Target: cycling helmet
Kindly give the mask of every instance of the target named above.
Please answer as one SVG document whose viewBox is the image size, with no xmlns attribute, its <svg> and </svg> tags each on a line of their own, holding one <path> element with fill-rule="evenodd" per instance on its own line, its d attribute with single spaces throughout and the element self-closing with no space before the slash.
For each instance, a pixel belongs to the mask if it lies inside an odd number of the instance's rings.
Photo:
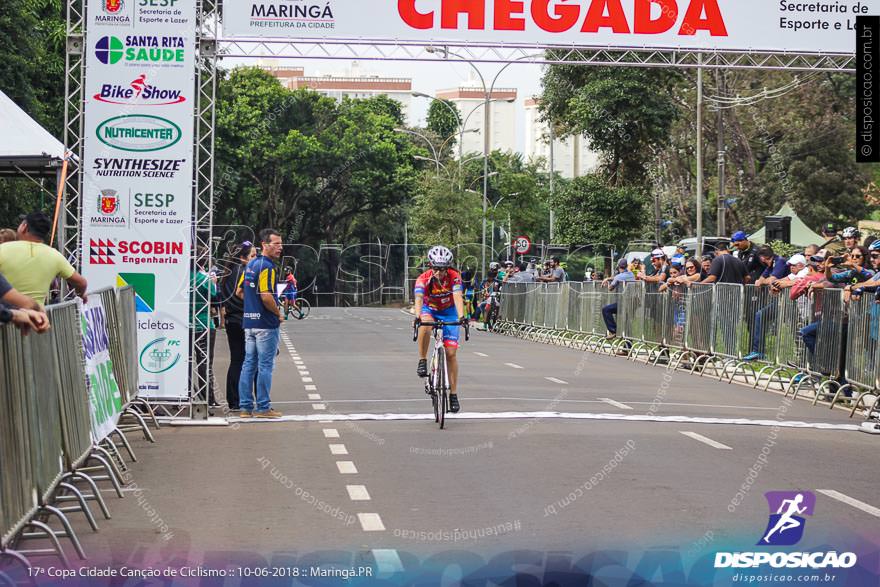
<svg viewBox="0 0 880 587">
<path fill-rule="evenodd" d="M 878 239 L 871 243 L 869 247 L 869 251 L 874 252 L 880 251 L 880 239 Z"/>
<path fill-rule="evenodd" d="M 427 256 L 430 266 L 434 268 L 447 268 L 451 266 L 453 259 L 453 254 L 451 250 L 441 245 L 439 245 L 431 248 L 428 252 Z"/>
<path fill-rule="evenodd" d="M 855 227 L 850 226 L 844 229 L 841 236 L 845 239 L 848 238 L 860 238 L 860 231 Z"/>
<path fill-rule="evenodd" d="M 500 269 L 500 264 L 497 262 L 490 262 L 489 265 L 489 270 L 492 271 L 496 271 Z"/>
</svg>

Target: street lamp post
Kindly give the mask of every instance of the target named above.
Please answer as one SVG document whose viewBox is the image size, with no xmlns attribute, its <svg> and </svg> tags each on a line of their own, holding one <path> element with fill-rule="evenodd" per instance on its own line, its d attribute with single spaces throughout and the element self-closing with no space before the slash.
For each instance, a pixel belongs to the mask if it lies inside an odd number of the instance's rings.
<svg viewBox="0 0 880 587">
<path fill-rule="evenodd" d="M 535 57 L 542 54 L 525 55 L 505 64 L 496 74 L 491 84 L 487 87 L 485 79 L 478 67 L 473 63 L 460 54 L 450 51 L 448 47 L 427 47 L 426 51 L 430 53 L 440 52 L 444 57 L 452 55 L 471 66 L 478 75 L 485 94 L 484 109 L 484 157 L 482 221 L 482 260 L 481 265 L 483 278 L 486 274 L 486 235 L 488 208 L 488 160 L 490 148 L 490 137 L 489 133 L 491 96 L 496 83 L 500 76 L 509 66 L 518 61 Z"/>
</svg>

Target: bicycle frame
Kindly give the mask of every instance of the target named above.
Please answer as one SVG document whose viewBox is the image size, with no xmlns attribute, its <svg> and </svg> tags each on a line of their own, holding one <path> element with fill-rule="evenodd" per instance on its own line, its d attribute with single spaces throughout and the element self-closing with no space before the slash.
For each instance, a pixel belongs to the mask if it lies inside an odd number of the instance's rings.
<svg viewBox="0 0 880 587">
<path fill-rule="evenodd" d="M 435 415 L 435 420 L 443 429 L 445 421 L 445 414 L 448 410 L 448 397 L 451 390 L 446 352 L 443 340 L 443 326 L 463 326 L 465 330 L 465 340 L 469 340 L 469 334 L 468 319 L 463 321 L 449 322 L 436 321 L 423 324 L 418 319 L 414 324 L 414 342 L 418 339 L 419 327 L 431 327 L 434 343 L 430 358 L 430 368 L 425 384 L 425 392 L 431 396 Z"/>
</svg>

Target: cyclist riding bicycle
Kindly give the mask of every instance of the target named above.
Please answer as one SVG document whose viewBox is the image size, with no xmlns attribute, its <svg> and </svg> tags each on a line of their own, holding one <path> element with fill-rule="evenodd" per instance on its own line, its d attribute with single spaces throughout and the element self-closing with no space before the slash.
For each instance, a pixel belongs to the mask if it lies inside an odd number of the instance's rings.
<svg viewBox="0 0 880 587">
<path fill-rule="evenodd" d="M 414 293 L 417 321 L 420 325 L 418 333 L 418 344 L 419 358 L 417 370 L 418 377 L 428 377 L 427 358 L 431 336 L 431 326 L 435 320 L 445 322 L 461 322 L 464 317 L 464 307 L 461 276 L 458 271 L 452 269 L 453 253 L 445 246 L 435 246 L 429 250 L 427 255 L 430 269 L 419 276 L 415 283 Z M 460 408 L 457 392 L 458 366 L 456 352 L 458 347 L 459 325 L 443 326 L 443 343 L 446 349 L 450 388 L 449 404 L 451 412 L 456 413 Z"/>
<path fill-rule="evenodd" d="M 498 292 L 503 282 L 500 276 L 500 263 L 496 262 L 490 262 L 488 269 L 488 274 L 480 286 L 479 291 L 480 299 L 475 310 L 474 315 L 474 320 L 485 322 L 485 313 L 486 309 L 492 302 L 492 294 Z"/>
<path fill-rule="evenodd" d="M 461 273 L 462 281 L 462 287 L 464 294 L 465 315 L 467 319 L 472 319 L 474 314 L 474 301 L 475 297 L 474 280 L 473 272 L 469 270 L 466 270 Z"/>
<path fill-rule="evenodd" d="M 298 284 L 291 270 L 288 269 L 285 279 L 286 285 L 283 294 L 283 299 L 285 315 L 285 320 L 289 319 L 290 308 L 295 304 L 298 291 Z"/>
</svg>

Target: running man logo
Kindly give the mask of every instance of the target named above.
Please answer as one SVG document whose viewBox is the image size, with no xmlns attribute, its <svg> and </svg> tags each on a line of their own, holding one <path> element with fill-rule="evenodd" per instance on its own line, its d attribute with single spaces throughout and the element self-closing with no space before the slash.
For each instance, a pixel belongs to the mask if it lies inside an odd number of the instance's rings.
<svg viewBox="0 0 880 587">
<path fill-rule="evenodd" d="M 758 542 L 759 546 L 769 545 L 776 546 L 790 546 L 799 542 L 802 538 L 806 521 L 804 515 L 813 516 L 816 498 L 812 492 L 806 491 L 773 491 L 765 493 L 770 511 L 769 520 L 762 539 Z"/>
<path fill-rule="evenodd" d="M 116 280 L 117 287 L 131 286 L 135 289 L 136 312 L 141 313 L 141 312 L 150 313 L 154 312 L 156 307 L 155 302 L 156 281 L 155 274 L 149 273 L 118 273 Z"/>
</svg>

